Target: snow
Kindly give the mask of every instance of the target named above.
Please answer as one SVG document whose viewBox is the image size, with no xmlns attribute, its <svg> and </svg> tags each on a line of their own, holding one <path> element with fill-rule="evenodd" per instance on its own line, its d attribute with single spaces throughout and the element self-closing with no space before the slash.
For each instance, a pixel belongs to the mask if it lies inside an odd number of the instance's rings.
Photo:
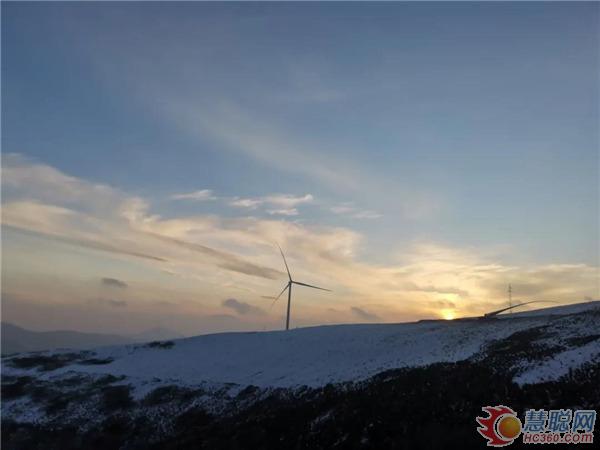
<svg viewBox="0 0 600 450">
<path fill-rule="evenodd" d="M 182 403 L 178 401 L 134 409 L 129 413 L 153 417 L 159 426 L 165 426 L 164 417 L 174 417 L 189 408 L 199 407 L 212 414 L 219 415 L 245 407 L 281 388 L 289 392 L 304 392 L 304 386 L 316 387 L 339 382 L 360 382 L 389 369 L 423 366 L 438 362 L 453 362 L 468 359 L 477 363 L 498 356 L 497 346 L 488 344 L 508 337 L 519 331 L 532 330 L 509 341 L 508 350 L 500 350 L 501 358 L 507 358 L 514 381 L 521 385 L 555 380 L 590 361 L 600 361 L 599 302 L 509 315 L 502 319 L 467 319 L 394 324 L 335 325 L 296 329 L 288 331 L 213 334 L 170 341 L 172 345 L 135 344 L 100 348 L 92 351 L 71 353 L 67 365 L 47 372 L 37 367 L 23 369 L 11 362 L 12 356 L 2 358 L 3 384 L 16 382 L 10 376 L 29 376 L 35 380 L 20 398 L 3 399 L 2 417 L 25 423 L 50 424 L 57 420 L 72 424 L 83 430 L 101 423 L 107 417 L 100 406 L 107 374 L 117 377 L 107 382 L 112 386 L 127 385 L 134 400 L 141 401 L 158 387 L 172 385 L 197 393 Z M 58 390 L 66 398 L 79 398 L 57 414 L 46 412 L 43 400 L 35 399 L 33 393 L 38 388 L 51 394 Z M 63 351 L 28 353 L 22 356 L 61 356 L 66 361 Z M 257 386 L 250 396 L 237 396 L 249 385 Z M 313 422 L 314 427 L 329 417 L 325 414 Z M 97 364 L 84 364 L 95 359 Z"/>
<path fill-rule="evenodd" d="M 598 302 L 513 314 L 502 320 L 481 320 L 425 321 L 416 323 L 340 325 L 303 328 L 286 331 L 223 333 L 174 340 L 171 348 L 158 348 L 140 344 L 100 348 L 94 351 L 94 358 L 114 360 L 110 364 L 84 365 L 75 362 L 51 372 L 37 372 L 33 369 L 27 371 L 10 367 L 3 358 L 3 373 L 10 375 L 35 374 L 38 378 L 47 379 L 79 373 L 94 375 L 110 374 L 127 377 L 125 382 L 134 386 L 136 398 L 142 396 L 158 385 L 173 384 L 194 386 L 233 383 L 241 386 L 276 387 L 322 386 L 328 383 L 363 380 L 388 369 L 426 365 L 436 362 L 453 362 L 466 359 L 476 354 L 490 341 L 507 337 L 518 331 L 552 323 L 554 314 L 570 314 L 598 308 Z M 525 383 L 536 379 L 535 370 L 560 373 L 561 367 L 567 369 L 569 358 L 577 358 L 567 351 L 555 360 L 537 368 L 526 368 L 519 381 Z M 595 341 L 581 348 L 589 348 L 576 359 L 581 362 L 598 350 L 599 344 Z"/>
<path fill-rule="evenodd" d="M 518 385 L 532 384 L 556 380 L 567 374 L 571 368 L 578 367 L 589 361 L 598 360 L 600 357 L 600 345 L 596 342 L 592 342 L 580 347 L 567 350 L 556 355 L 536 365 L 516 376 L 514 380 Z"/>
</svg>

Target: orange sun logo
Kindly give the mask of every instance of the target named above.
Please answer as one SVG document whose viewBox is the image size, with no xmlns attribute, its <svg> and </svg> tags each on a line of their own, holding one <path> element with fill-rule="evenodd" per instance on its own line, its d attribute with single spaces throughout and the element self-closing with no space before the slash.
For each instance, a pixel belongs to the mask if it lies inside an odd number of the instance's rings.
<svg viewBox="0 0 600 450">
<path fill-rule="evenodd" d="M 503 405 L 499 405 L 495 407 L 488 406 L 481 409 L 488 414 L 487 417 L 477 417 L 476 421 L 481 426 L 476 429 L 487 441 L 487 446 L 498 447 L 502 447 L 511 444 L 514 440 L 521 432 L 522 428 L 522 424 L 515 411 L 508 407 Z"/>
</svg>

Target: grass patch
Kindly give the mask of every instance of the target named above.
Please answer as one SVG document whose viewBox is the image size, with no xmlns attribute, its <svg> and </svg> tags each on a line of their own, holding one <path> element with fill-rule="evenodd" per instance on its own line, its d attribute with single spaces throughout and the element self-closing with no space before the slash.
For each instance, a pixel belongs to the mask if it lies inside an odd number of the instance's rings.
<svg viewBox="0 0 600 450">
<path fill-rule="evenodd" d="M 32 377 L 22 376 L 24 377 L 19 377 L 13 380 L 9 383 L 2 383 L 1 390 L 1 396 L 2 400 L 8 400 L 18 398 L 23 396 L 27 394 L 27 390 L 33 379 Z"/>
<path fill-rule="evenodd" d="M 127 377 L 123 376 L 118 377 L 111 374 L 109 374 L 101 377 L 95 380 L 91 385 L 99 387 L 104 386 L 123 380 Z"/>
<path fill-rule="evenodd" d="M 184 401 L 193 398 L 196 392 L 195 390 L 174 385 L 167 386 L 162 386 L 155 389 L 146 395 L 143 400 L 142 403 L 147 406 L 151 406 L 176 401 Z"/>
<path fill-rule="evenodd" d="M 249 385 L 243 389 L 238 393 L 237 398 L 238 400 L 242 400 L 250 398 L 260 391 L 258 387 L 253 385 Z"/>
<path fill-rule="evenodd" d="M 78 364 L 83 365 L 103 365 L 112 363 L 115 360 L 112 358 L 89 358 L 78 362 Z"/>
<path fill-rule="evenodd" d="M 546 338 L 551 335 L 546 332 L 547 326 L 542 326 L 516 332 L 504 339 L 493 342 L 486 347 L 484 362 L 495 369 L 510 373 L 514 373 L 516 369 L 513 368 L 518 361 L 540 361 L 555 354 L 564 350 L 564 347 L 560 345 L 550 345 L 537 341 L 542 338 Z"/>
<path fill-rule="evenodd" d="M 131 386 L 127 385 L 121 385 L 117 386 L 107 386 L 102 389 L 102 405 L 104 410 L 108 412 L 124 409 L 131 407 L 134 402 L 131 393 Z"/>
<path fill-rule="evenodd" d="M 600 339 L 600 334 L 596 334 L 594 335 L 584 336 L 574 337 L 567 339 L 566 342 L 571 346 L 575 346 L 577 347 L 585 345 L 596 340 Z"/>
<path fill-rule="evenodd" d="M 78 358 L 81 355 L 74 353 L 64 353 L 66 354 L 46 355 L 35 355 L 13 358 L 8 361 L 7 364 L 15 368 L 25 369 L 38 368 L 39 371 L 50 371 L 58 369 L 67 365 Z"/>
<path fill-rule="evenodd" d="M 58 386 L 67 388 L 71 388 L 83 385 L 88 379 L 88 377 L 81 375 L 74 375 L 67 378 L 62 379 L 54 381 L 53 383 Z"/>
</svg>

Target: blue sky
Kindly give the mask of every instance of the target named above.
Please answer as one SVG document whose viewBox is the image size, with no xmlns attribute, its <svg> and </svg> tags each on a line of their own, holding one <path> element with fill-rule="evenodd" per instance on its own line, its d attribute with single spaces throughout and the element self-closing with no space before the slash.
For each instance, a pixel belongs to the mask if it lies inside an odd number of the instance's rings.
<svg viewBox="0 0 600 450">
<path fill-rule="evenodd" d="M 501 272 L 529 273 L 541 267 L 576 266 L 598 272 L 598 138 L 599 9 L 596 3 L 326 4 L 112 4 L 55 4 L 4 4 L 2 22 L 2 152 L 19 154 L 4 166 L 32 170 L 44 166 L 54 182 L 60 176 L 77 178 L 78 188 L 97 196 L 88 186 L 101 185 L 119 192 L 119 201 L 141 200 L 144 204 L 142 223 L 157 226 L 152 232 L 225 251 L 279 270 L 277 256 L 270 260 L 263 242 L 285 239 L 274 227 L 294 227 L 308 239 L 328 236 L 336 257 L 352 258 L 352 264 L 382 272 L 407 268 L 417 248 L 435 248 L 455 257 L 457 271 L 467 263 L 455 255 L 468 253 L 469 267 L 494 265 Z M 23 177 L 4 187 L 4 203 L 24 200 L 60 207 L 106 220 L 108 211 L 89 207 L 98 199 L 70 203 L 22 185 Z M 260 242 L 218 240 L 193 220 L 209 221 L 222 232 L 250 232 L 245 219 L 268 228 Z M 43 232 L 46 240 L 73 235 L 73 224 L 49 231 L 13 215 L 9 233 Z M 353 304 L 386 317 L 385 306 L 348 287 Z M 211 290 L 212 304 L 240 294 L 222 289 Z M 311 259 L 298 251 L 295 260 L 310 276 Z M 261 286 L 254 286 L 243 300 L 256 305 Z M 307 313 L 306 323 L 319 322 L 325 312 Z M 410 295 L 397 286 L 380 297 Z M 431 284 L 441 272 L 427 272 L 421 284 Z M 89 252 L 90 267 L 107 256 Z M 193 198 L 173 198 L 198 191 L 211 191 Z M 460 301 L 445 294 L 427 301 Z M 13 296 L 23 289 L 17 282 L 8 288 Z M 599 295 L 592 282 L 585 295 Z M 490 302 L 499 301 L 497 291 L 488 294 Z M 5 250 L 6 265 L 11 266 L 11 255 Z M 405 317 L 397 304 L 395 318 Z M 101 226 L 95 239 L 106 237 Z M 535 278 L 527 286 L 544 284 Z M 53 247 L 49 255 L 62 254 Z"/>
</svg>

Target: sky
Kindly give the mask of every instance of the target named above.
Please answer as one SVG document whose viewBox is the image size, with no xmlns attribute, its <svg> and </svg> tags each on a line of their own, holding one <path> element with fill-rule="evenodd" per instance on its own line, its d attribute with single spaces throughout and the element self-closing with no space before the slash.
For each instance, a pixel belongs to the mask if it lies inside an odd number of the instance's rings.
<svg viewBox="0 0 600 450">
<path fill-rule="evenodd" d="M 394 322 L 477 315 L 507 305 L 507 285 L 512 283 L 514 301 L 539 300 L 569 303 L 599 298 L 599 88 L 600 12 L 598 3 L 241 3 L 2 3 L 2 320 L 37 330 L 64 329 L 128 334 L 159 326 L 189 335 L 223 331 L 280 329 L 284 323 L 286 300 L 271 301 L 285 285 L 286 273 L 276 244 L 284 248 L 294 279 L 332 289 L 331 293 L 296 287 L 292 301 L 292 327 L 339 323 Z"/>
</svg>

